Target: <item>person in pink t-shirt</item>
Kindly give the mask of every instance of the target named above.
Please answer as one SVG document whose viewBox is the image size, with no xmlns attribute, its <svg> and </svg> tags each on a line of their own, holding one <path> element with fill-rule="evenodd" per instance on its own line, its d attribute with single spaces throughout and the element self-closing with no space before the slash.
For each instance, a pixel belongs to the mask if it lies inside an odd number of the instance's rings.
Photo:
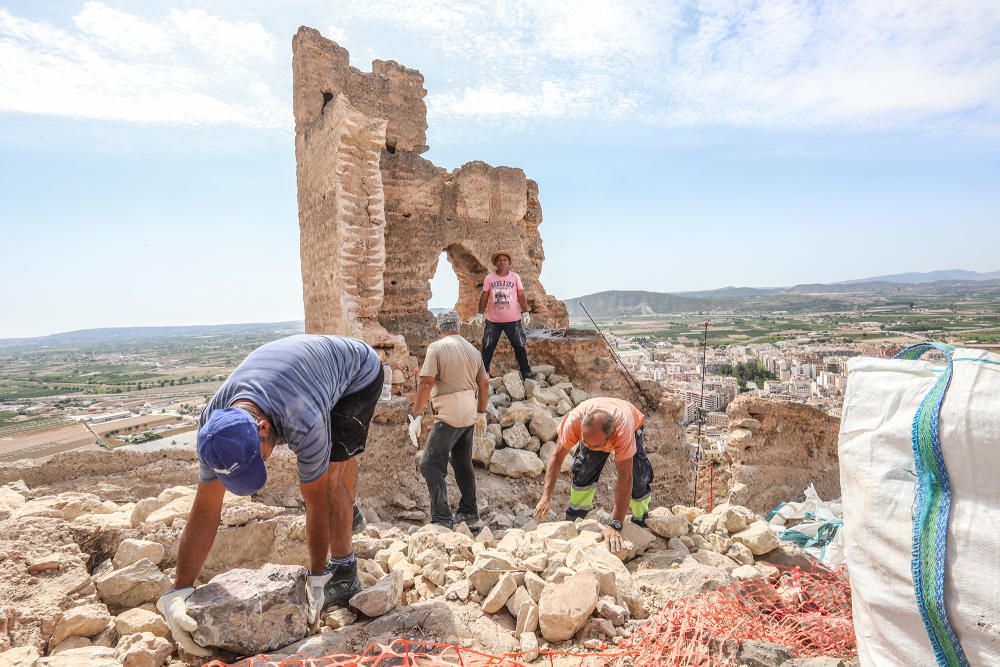
<svg viewBox="0 0 1000 667">
<path fill-rule="evenodd" d="M 510 255 L 505 252 L 496 252 L 491 259 L 496 269 L 485 278 L 475 323 L 481 324 L 485 323 L 482 345 L 482 355 L 485 368 L 489 371 L 493 354 L 500 338 L 501 333 L 505 334 L 512 345 L 522 378 L 533 378 L 526 351 L 524 327 L 531 321 L 527 301 L 519 274 L 510 270 L 511 262 Z"/>
</svg>

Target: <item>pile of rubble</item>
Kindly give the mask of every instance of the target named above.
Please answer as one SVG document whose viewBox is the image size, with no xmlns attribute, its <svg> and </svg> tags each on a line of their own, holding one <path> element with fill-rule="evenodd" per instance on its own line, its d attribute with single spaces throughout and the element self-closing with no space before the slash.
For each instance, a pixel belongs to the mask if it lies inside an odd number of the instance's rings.
<svg viewBox="0 0 1000 667">
<path fill-rule="evenodd" d="M 779 549 L 779 542 L 765 522 L 744 507 L 721 505 L 712 514 L 690 507 L 656 508 L 648 518 L 648 529 L 628 522 L 624 530 L 624 551 L 612 555 L 601 539 L 602 524 L 596 519 L 537 524 L 528 518 L 521 528 L 511 528 L 496 534 L 487 526 L 475 538 L 463 524 L 455 532 L 429 525 L 407 536 L 397 528 L 385 530 L 372 526 L 355 542 L 361 569 L 372 586 L 351 600 L 351 607 L 365 616 L 379 616 L 397 607 L 444 596 L 445 600 L 479 605 L 484 613 L 507 615 L 524 660 L 531 660 L 538 650 L 570 642 L 577 648 L 600 649 L 605 643 L 622 644 L 648 616 L 649 605 L 657 606 L 667 596 L 714 589 L 738 579 L 778 578 L 778 568 L 760 558 Z M 334 625 L 344 622 L 344 613 L 336 612 Z"/>
<path fill-rule="evenodd" d="M 559 418 L 590 396 L 584 390 L 575 388 L 568 378 L 558 374 L 552 364 L 531 367 L 536 379 L 523 380 L 516 370 L 490 380 L 491 392 L 487 409 L 488 426 L 486 435 L 475 439 L 473 457 L 475 462 L 487 467 L 491 473 L 511 477 L 534 477 L 544 472 L 552 452 L 555 448 Z M 568 458 L 564 463 L 564 470 L 568 470 L 573 460 Z"/>
</svg>

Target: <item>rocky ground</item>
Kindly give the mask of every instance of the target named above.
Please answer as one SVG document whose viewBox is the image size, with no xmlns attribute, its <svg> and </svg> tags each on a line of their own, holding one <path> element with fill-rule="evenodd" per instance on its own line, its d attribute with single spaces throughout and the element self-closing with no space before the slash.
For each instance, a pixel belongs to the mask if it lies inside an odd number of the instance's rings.
<svg viewBox="0 0 1000 667">
<path fill-rule="evenodd" d="M 346 607 L 329 610 L 318 630 L 307 627 L 305 616 L 305 567 L 289 564 L 230 570 L 214 577 L 189 600 L 189 609 L 201 626 L 195 639 L 217 649 L 219 658 L 230 660 L 263 652 L 271 655 L 356 653 L 370 644 L 406 637 L 473 647 L 491 653 L 522 653 L 522 661 L 531 661 L 538 650 L 600 651 L 607 645 L 626 644 L 650 613 L 675 598 L 717 589 L 742 579 L 769 582 L 780 590 L 782 566 L 818 567 L 807 554 L 779 543 L 762 519 L 745 508 L 723 504 L 710 513 L 691 507 L 655 508 L 648 519 L 648 529 L 627 523 L 625 551 L 615 555 L 601 542 L 599 517 L 537 524 L 526 516 L 514 517 L 520 528 L 470 530 L 463 523 L 454 531 L 435 526 L 371 525 L 354 539 L 364 588 Z M 168 549 L 159 541 L 128 536 L 137 530 L 118 526 L 135 521 L 151 537 L 161 521 L 181 522 L 191 492 L 179 486 L 131 507 L 116 506 L 85 493 L 32 498 L 24 485 L 8 484 L 0 492 L 8 518 L 0 523 L 0 596 L 4 601 L 0 665 L 195 665 L 178 653 L 153 603 L 170 585 Z M 233 502 L 225 511 L 230 523 L 253 509 L 253 502 Z M 278 518 L 257 518 L 252 521 L 262 525 Z"/>
<path fill-rule="evenodd" d="M 645 528 L 626 523 L 626 550 L 614 555 L 600 539 L 601 509 L 585 520 L 536 523 L 530 516 L 560 416 L 589 396 L 550 367 L 540 366 L 541 379 L 522 382 L 515 372 L 493 380 L 487 434 L 475 440 L 475 460 L 484 470 L 479 474 L 480 507 L 486 526 L 473 532 L 463 523 L 454 531 L 427 525 L 422 480 L 408 480 L 389 495 L 380 488 L 380 503 L 361 500 L 370 525 L 354 539 L 364 588 L 346 607 L 329 610 L 319 628 L 308 628 L 305 617 L 305 535 L 303 513 L 271 479 L 266 493 L 253 499 L 227 496 L 219 534 L 188 608 L 200 624 L 195 640 L 216 650 L 216 657 L 230 662 L 262 652 L 272 656 L 350 654 L 403 637 L 465 646 L 493 654 L 521 654 L 520 661 L 530 662 L 543 650 L 599 653 L 608 647 L 627 646 L 651 614 L 672 600 L 745 581 L 773 589 L 775 596 L 798 596 L 780 567 L 819 567 L 803 552 L 781 545 L 762 519 L 746 507 L 722 504 L 709 513 L 691 506 L 655 507 Z M 135 453 L 122 453 L 145 466 L 136 488 L 160 492 L 123 502 L 130 478 L 107 471 L 87 484 L 91 492 L 65 491 L 71 456 L 53 464 L 60 474 L 25 468 L 26 477 L 39 482 L 37 487 L 16 480 L 0 487 L 0 665 L 44 667 L 76 665 L 154 667 L 201 664 L 179 652 L 153 602 L 170 587 L 179 538 L 193 499 L 194 486 L 156 486 L 155 470 L 169 470 L 166 480 L 180 479 L 187 459 L 171 450 L 152 462 Z M 791 652 L 747 644 L 733 653 L 733 665 L 835 665 L 839 662 L 790 662 Z M 386 417 L 378 428 L 391 432 L 392 447 L 406 447 L 405 427 Z M 614 468 L 609 466 L 599 496 L 609 500 Z M 271 478 L 292 480 L 293 467 L 272 469 Z M 397 471 L 399 478 L 418 477 L 417 472 Z"/>
</svg>

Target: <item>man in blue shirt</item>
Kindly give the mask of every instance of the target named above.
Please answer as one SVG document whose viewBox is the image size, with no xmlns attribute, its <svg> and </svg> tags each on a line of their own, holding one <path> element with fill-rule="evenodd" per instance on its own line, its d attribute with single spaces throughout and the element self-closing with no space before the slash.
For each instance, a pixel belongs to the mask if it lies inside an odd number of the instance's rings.
<svg viewBox="0 0 1000 667">
<path fill-rule="evenodd" d="M 307 588 L 310 622 L 315 623 L 326 604 L 343 603 L 360 589 L 351 537 L 357 476 L 356 456 L 364 450 L 369 425 L 383 385 L 383 369 L 377 353 L 362 341 L 345 337 L 301 334 L 268 343 L 251 353 L 232 373 L 204 410 L 198 435 L 199 481 L 194 503 L 179 545 L 174 588 L 159 599 L 157 606 L 166 619 L 176 641 L 190 654 L 208 655 L 190 636 L 197 626 L 185 610 L 185 600 L 195 591 L 193 586 L 213 543 L 219 525 L 225 491 L 248 496 L 261 490 L 266 480 L 265 462 L 278 442 L 285 442 L 295 454 L 306 513 L 306 530 L 311 569 Z"/>
</svg>

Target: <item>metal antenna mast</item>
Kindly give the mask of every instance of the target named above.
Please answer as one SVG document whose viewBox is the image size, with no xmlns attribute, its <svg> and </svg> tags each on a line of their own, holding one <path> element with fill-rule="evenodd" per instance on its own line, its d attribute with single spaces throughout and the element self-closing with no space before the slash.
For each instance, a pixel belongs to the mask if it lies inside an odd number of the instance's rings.
<svg viewBox="0 0 1000 667">
<path fill-rule="evenodd" d="M 701 441 L 702 428 L 704 421 L 704 391 L 706 371 L 707 351 L 707 336 L 710 323 L 707 321 L 703 323 L 704 330 L 702 352 L 701 384 L 698 408 L 697 438 L 696 440 L 695 463 L 694 498 L 693 506 L 697 506 L 697 497 L 698 475 L 700 465 L 703 455 Z"/>
</svg>

